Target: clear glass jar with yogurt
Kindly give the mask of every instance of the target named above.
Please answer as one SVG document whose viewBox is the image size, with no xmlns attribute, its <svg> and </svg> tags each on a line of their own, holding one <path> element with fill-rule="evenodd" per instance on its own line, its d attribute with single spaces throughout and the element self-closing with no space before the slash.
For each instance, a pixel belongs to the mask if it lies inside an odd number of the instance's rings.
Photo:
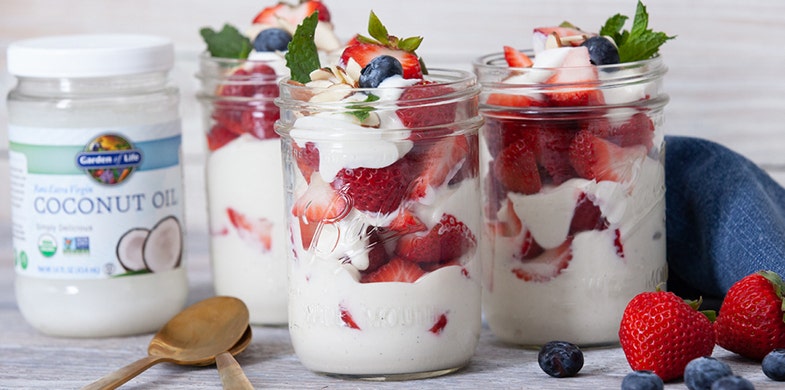
<svg viewBox="0 0 785 390">
<path fill-rule="evenodd" d="M 483 88 L 479 108 L 485 120 L 481 138 L 481 174 L 483 178 L 483 211 L 485 228 L 483 232 L 484 312 L 492 333 L 505 342 L 535 346 L 554 340 L 564 340 L 584 346 L 618 344 L 618 328 L 625 305 L 639 292 L 652 290 L 667 279 L 666 260 L 663 109 L 669 99 L 661 87 L 666 68 L 661 58 L 623 64 L 561 68 L 509 68 L 501 53 L 480 58 L 473 63 Z M 561 83 L 552 80 L 588 80 L 593 82 Z M 583 104 L 559 104 L 574 101 Z"/>
<path fill-rule="evenodd" d="M 251 60 L 216 58 L 205 54 L 200 57 L 198 78 L 202 85 L 197 97 L 202 104 L 208 152 L 206 163 L 206 184 L 209 220 L 210 248 L 214 287 L 217 294 L 234 296 L 243 300 L 249 308 L 251 323 L 266 325 L 282 325 L 287 323 L 287 275 L 283 185 L 280 138 L 274 130 L 274 123 L 279 117 L 279 109 L 273 101 L 278 95 L 277 80 L 288 72 L 281 57 L 272 52 L 269 57 Z"/>
<path fill-rule="evenodd" d="M 179 92 L 167 79 L 175 57 L 171 41 L 150 35 L 111 35 L 78 35 L 38 38 L 11 43 L 8 50 L 8 69 L 19 81 L 8 96 L 13 247 L 16 273 L 16 297 L 21 313 L 30 324 L 45 334 L 73 337 L 97 337 L 129 335 L 154 331 L 182 309 L 189 289 L 183 259 L 184 236 L 182 171 L 180 160 L 181 130 L 178 110 Z"/>
<path fill-rule="evenodd" d="M 278 103 L 282 109 L 277 129 L 282 136 L 289 243 L 289 331 L 298 360 L 315 372 L 350 378 L 389 380 L 424 378 L 452 372 L 467 364 L 475 351 L 481 327 L 479 237 L 480 228 L 478 158 L 478 130 L 482 120 L 477 111 L 478 86 L 472 73 L 458 71 L 434 70 L 425 78 L 435 83 L 391 77 L 375 88 L 361 89 L 338 83 L 331 87 L 282 82 Z"/>
</svg>

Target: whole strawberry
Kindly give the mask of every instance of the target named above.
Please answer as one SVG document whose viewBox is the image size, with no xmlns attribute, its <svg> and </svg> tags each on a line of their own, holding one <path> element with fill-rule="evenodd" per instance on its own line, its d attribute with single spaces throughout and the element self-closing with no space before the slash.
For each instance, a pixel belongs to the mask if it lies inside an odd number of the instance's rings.
<svg viewBox="0 0 785 390">
<path fill-rule="evenodd" d="M 694 358 L 711 355 L 715 342 L 715 335 L 711 321 L 707 314 L 697 311 L 698 302 L 686 302 L 671 292 L 658 291 L 642 293 L 633 298 L 628 304 L 623 314 L 619 334 L 621 346 L 632 369 L 653 371 L 665 381 L 676 379 L 682 376 L 686 365 Z"/>
<path fill-rule="evenodd" d="M 785 286 L 781 277 L 776 273 L 769 271 L 761 271 L 745 277 L 734 284 L 728 291 L 720 309 L 716 323 L 717 343 L 724 348 L 743 356 L 757 360 L 762 360 L 765 355 L 776 348 L 785 348 L 785 303 L 783 299 L 783 293 Z"/>
</svg>

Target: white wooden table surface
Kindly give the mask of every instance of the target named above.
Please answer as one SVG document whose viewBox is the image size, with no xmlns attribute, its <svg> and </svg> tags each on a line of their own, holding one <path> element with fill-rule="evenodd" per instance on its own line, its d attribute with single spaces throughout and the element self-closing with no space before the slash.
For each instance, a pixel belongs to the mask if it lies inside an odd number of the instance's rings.
<svg viewBox="0 0 785 390">
<path fill-rule="evenodd" d="M 110 339 L 61 339 L 42 336 L 26 324 L 17 309 L 14 296 L 10 230 L 5 93 L 14 83 L 5 70 L 5 47 L 14 40 L 52 34 L 112 32 L 152 33 L 171 37 L 177 45 L 177 62 L 172 76 L 182 90 L 188 231 L 187 256 L 193 302 L 213 295 L 206 249 L 206 221 L 203 174 L 204 143 L 195 92 L 195 59 L 202 46 L 196 30 L 204 25 L 218 27 L 226 21 L 244 27 L 260 8 L 276 0 L 195 0 L 185 1 L 91 0 L 0 0 L 0 389 L 75 389 L 144 355 L 151 335 Z M 761 165 L 779 182 L 785 184 L 785 54 L 785 0 L 647 0 L 652 27 L 679 36 L 661 51 L 670 69 L 665 86 L 672 99 L 666 110 L 668 133 L 701 137 L 717 141 L 739 152 Z M 426 37 L 420 52 L 431 66 L 468 68 L 475 56 L 500 50 L 502 44 L 527 47 L 531 29 L 538 25 L 557 24 L 566 19 L 587 29 L 596 29 L 609 16 L 618 12 L 633 15 L 636 0 L 539 0 L 456 0 L 410 1 L 325 0 L 330 8 L 339 36 L 348 37 L 365 29 L 369 9 L 374 9 L 395 35 L 422 35 Z M 295 358 L 285 328 L 254 328 L 254 342 L 238 359 L 256 388 L 461 388 L 616 389 L 629 369 L 620 348 L 586 351 L 586 364 L 579 378 L 561 379 L 548 378 L 537 366 L 535 352 L 499 344 L 485 329 L 474 360 L 462 372 L 440 378 L 413 382 L 373 383 L 337 380 L 308 372 Z M 221 388 L 215 367 L 193 368 L 162 364 L 152 368 L 122 388 L 132 389 L 167 388 Z M 719 349 L 714 354 L 730 363 L 736 372 L 754 381 L 758 389 L 785 388 L 765 378 L 757 365 Z M 665 388 L 682 389 L 687 387 L 678 381 Z"/>
</svg>

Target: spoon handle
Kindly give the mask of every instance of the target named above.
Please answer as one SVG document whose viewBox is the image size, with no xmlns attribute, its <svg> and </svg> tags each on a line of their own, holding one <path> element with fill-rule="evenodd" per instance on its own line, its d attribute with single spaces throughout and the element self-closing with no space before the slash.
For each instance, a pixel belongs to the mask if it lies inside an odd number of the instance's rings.
<svg viewBox="0 0 785 390">
<path fill-rule="evenodd" d="M 223 386 L 224 389 L 229 390 L 253 390 L 254 388 L 244 373 L 239 364 L 229 352 L 225 352 L 216 356 L 216 363 Z"/>
<path fill-rule="evenodd" d="M 82 390 L 110 390 L 118 387 L 141 373 L 150 367 L 160 362 L 166 361 L 166 358 L 154 356 L 147 356 L 140 359 L 104 376 L 96 381 L 82 388 Z"/>
</svg>

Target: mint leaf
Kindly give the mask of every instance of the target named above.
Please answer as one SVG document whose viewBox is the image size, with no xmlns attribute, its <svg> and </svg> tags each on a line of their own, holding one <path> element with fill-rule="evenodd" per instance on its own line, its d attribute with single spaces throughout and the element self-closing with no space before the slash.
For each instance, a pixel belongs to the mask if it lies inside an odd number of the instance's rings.
<svg viewBox="0 0 785 390">
<path fill-rule="evenodd" d="M 361 104 L 356 105 L 350 105 L 347 107 L 351 110 L 347 113 L 352 115 L 359 119 L 361 122 L 365 120 L 369 117 L 371 111 L 375 110 L 373 107 Z M 368 94 L 367 98 L 363 103 L 371 102 L 379 100 L 378 96 L 372 94 Z"/>
<path fill-rule="evenodd" d="M 600 35 L 612 37 L 617 46 L 621 63 L 645 60 L 651 58 L 657 54 L 660 47 L 667 41 L 676 37 L 674 36 L 669 36 L 663 32 L 655 32 L 648 28 L 649 15 L 643 3 L 639 0 L 637 4 L 635 16 L 631 31 L 621 30 L 629 17 L 618 14 L 613 16 L 607 20 L 600 30 Z"/>
<path fill-rule="evenodd" d="M 315 30 L 318 22 L 318 11 L 305 18 L 297 28 L 291 40 L 288 45 L 288 50 L 285 56 L 287 66 L 290 70 L 291 74 L 291 79 L 304 84 L 310 81 L 310 73 L 321 67 L 316 46 L 314 39 Z"/>
<path fill-rule="evenodd" d="M 239 59 L 246 59 L 252 49 L 252 42 L 236 28 L 226 23 L 219 33 L 208 27 L 200 29 L 200 34 L 207 45 L 207 49 L 212 57 Z"/>
</svg>

